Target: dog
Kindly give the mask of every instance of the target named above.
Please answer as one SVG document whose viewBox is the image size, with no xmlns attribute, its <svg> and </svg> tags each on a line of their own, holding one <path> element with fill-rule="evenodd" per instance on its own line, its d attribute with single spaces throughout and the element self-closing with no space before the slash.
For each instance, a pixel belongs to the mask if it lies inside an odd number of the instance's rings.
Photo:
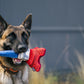
<svg viewBox="0 0 84 84">
<path fill-rule="evenodd" d="M 14 26 L 9 24 L 5 21 L 1 15 L 0 16 L 0 51 L 7 50 L 13 50 L 17 53 L 19 53 L 17 54 L 23 53 L 27 51 L 29 46 L 28 47 L 29 43 L 29 39 L 31 31 L 32 21 L 32 14 L 29 14 L 26 18 L 21 25 L 18 26 Z M 0 84 L 28 84 L 28 66 L 25 61 L 24 61 L 20 59 L 5 57 L 1 57 L 0 55 Z"/>
</svg>

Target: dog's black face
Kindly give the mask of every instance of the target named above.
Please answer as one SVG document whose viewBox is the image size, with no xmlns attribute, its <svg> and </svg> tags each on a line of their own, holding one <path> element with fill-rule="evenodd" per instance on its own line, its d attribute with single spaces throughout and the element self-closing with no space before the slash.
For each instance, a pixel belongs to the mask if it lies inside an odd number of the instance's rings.
<svg viewBox="0 0 84 84">
<path fill-rule="evenodd" d="M 32 15 L 31 14 L 27 16 L 25 20 L 20 26 L 16 26 L 8 25 L 4 19 L 0 16 L 0 36 L 1 34 L 0 41 L 0 50 L 13 50 L 17 53 L 20 54 L 18 53 L 26 52 L 28 48 L 29 40 L 29 38 L 31 30 L 32 19 Z M 15 68 L 15 69 L 19 69 L 26 64 L 25 61 L 23 61 L 19 59 L 16 59 L 12 58 L 14 59 L 6 57 L 1 57 L 0 55 L 0 61 L 5 65 L 8 67 Z"/>
</svg>

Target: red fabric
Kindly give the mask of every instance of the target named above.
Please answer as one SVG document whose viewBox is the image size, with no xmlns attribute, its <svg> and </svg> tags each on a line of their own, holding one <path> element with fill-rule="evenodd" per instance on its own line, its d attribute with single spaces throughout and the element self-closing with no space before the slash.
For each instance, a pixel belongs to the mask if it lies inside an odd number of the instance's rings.
<svg viewBox="0 0 84 84">
<path fill-rule="evenodd" d="M 28 61 L 25 62 L 32 68 L 34 68 L 37 72 L 40 71 L 41 67 L 40 58 L 44 56 L 46 51 L 46 49 L 45 48 L 41 48 L 35 47 L 37 48 L 30 49 L 30 56 Z"/>
</svg>

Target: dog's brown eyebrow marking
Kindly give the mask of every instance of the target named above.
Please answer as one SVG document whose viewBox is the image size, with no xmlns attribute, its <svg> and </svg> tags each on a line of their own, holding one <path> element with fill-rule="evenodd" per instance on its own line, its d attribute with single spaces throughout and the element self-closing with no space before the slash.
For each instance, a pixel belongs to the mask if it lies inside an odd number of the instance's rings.
<svg viewBox="0 0 84 84">
<path fill-rule="evenodd" d="M 26 31 L 26 30 L 23 25 L 15 26 L 9 25 L 8 27 L 9 29 L 13 29 L 13 31 L 21 30 L 22 31 L 26 32 L 26 33 L 29 37 L 30 35 L 31 30 Z"/>
<path fill-rule="evenodd" d="M 14 32 L 17 36 L 17 37 L 21 37 L 17 39 L 19 39 L 22 37 L 20 36 L 24 31 L 26 33 L 29 38 L 29 35 L 27 31 L 25 29 L 23 25 L 17 26 L 15 26 L 9 25 L 7 31 L 6 30 L 2 37 L 4 40 L 9 33 L 10 35 L 10 32 Z"/>
</svg>

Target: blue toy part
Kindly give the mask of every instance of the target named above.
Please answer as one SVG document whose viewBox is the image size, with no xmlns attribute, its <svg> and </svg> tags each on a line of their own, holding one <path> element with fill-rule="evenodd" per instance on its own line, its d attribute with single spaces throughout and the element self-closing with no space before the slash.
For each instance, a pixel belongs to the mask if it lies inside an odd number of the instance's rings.
<svg viewBox="0 0 84 84">
<path fill-rule="evenodd" d="M 16 53 L 12 50 L 7 50 L 3 51 L 0 51 L 0 56 L 13 58 L 18 58 L 18 54 Z"/>
</svg>

